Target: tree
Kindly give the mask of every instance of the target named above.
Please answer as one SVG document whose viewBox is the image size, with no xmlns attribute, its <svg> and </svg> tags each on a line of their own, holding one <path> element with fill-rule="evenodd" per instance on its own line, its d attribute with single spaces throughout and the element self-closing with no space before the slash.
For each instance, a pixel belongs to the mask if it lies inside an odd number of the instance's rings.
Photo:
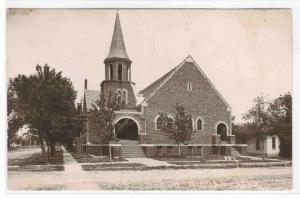
<svg viewBox="0 0 300 199">
<path fill-rule="evenodd" d="M 265 96 L 259 96 L 254 99 L 254 104 L 252 108 L 243 116 L 243 119 L 247 122 L 249 126 L 251 126 L 254 131 L 257 135 L 262 145 L 263 155 L 263 159 L 265 158 L 265 154 L 264 143 L 266 139 L 267 136 L 271 134 L 270 117 L 270 115 L 268 111 L 269 102 L 267 101 Z"/>
<path fill-rule="evenodd" d="M 291 94 L 288 92 L 284 94 L 275 99 L 271 102 L 269 107 L 268 110 L 270 114 L 271 118 L 272 133 L 274 134 L 278 134 L 280 139 L 280 154 L 284 156 L 291 157 L 292 155 L 292 98 Z"/>
<path fill-rule="evenodd" d="M 178 146 L 178 156 L 181 157 L 180 146 L 180 144 L 186 144 L 190 141 L 192 133 L 193 133 L 192 115 L 186 113 L 185 108 L 183 105 L 178 105 L 177 103 L 174 107 L 174 112 L 175 116 L 174 119 L 170 117 L 167 113 L 159 113 L 162 122 L 161 123 L 161 129 L 165 132 L 166 132 L 170 139 L 174 140 L 175 142 Z"/>
<path fill-rule="evenodd" d="M 39 138 L 43 155 L 45 158 L 46 150 L 47 145 L 47 152 L 52 155 L 55 151 L 55 146 L 56 142 L 61 140 L 69 126 L 74 114 L 75 106 L 74 104 L 76 96 L 76 92 L 73 87 L 72 83 L 69 78 L 63 77 L 61 72 L 57 72 L 46 64 L 43 68 L 37 64 L 36 69 L 36 73 L 28 76 L 24 75 L 19 75 L 11 81 L 13 89 L 16 94 L 16 112 L 21 115 L 25 123 L 31 131 L 33 133 Z"/>
<path fill-rule="evenodd" d="M 23 126 L 23 120 L 21 116 L 16 112 L 16 95 L 13 89 L 11 82 L 8 84 L 7 93 L 7 112 L 8 126 L 7 133 L 8 139 L 7 137 L 8 148 L 10 148 L 11 144 L 15 142 L 17 138 L 16 134 L 19 129 Z"/>
<path fill-rule="evenodd" d="M 112 162 L 111 142 L 115 140 L 116 140 L 116 135 L 113 131 L 116 125 L 113 121 L 114 121 L 115 117 L 115 111 L 119 110 L 123 107 L 124 103 L 124 102 L 121 101 L 120 97 L 115 94 L 111 93 L 110 92 L 107 96 L 103 93 L 101 93 L 100 98 L 101 99 L 97 100 L 88 114 L 92 125 L 94 125 L 97 132 L 101 140 L 101 142 L 109 145 L 109 152 L 110 162 Z"/>
</svg>

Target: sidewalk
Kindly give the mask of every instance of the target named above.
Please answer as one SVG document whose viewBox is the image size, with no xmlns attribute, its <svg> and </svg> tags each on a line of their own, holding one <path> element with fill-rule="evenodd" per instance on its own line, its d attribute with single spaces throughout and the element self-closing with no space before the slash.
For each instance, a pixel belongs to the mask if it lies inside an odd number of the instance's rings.
<svg viewBox="0 0 300 199">
<path fill-rule="evenodd" d="M 81 168 L 81 164 L 76 161 L 70 153 L 63 148 L 64 165 L 65 169 L 62 176 L 62 180 L 66 185 L 68 190 L 97 190 L 98 188 L 97 184 L 93 181 L 93 176 L 92 176 L 85 171 L 84 172 Z"/>
<path fill-rule="evenodd" d="M 129 163 L 138 163 L 143 164 L 143 165 L 152 167 L 152 166 L 156 167 L 154 166 L 171 166 L 173 165 L 168 163 L 168 162 L 156 160 L 148 158 L 125 158 L 127 159 Z"/>
</svg>

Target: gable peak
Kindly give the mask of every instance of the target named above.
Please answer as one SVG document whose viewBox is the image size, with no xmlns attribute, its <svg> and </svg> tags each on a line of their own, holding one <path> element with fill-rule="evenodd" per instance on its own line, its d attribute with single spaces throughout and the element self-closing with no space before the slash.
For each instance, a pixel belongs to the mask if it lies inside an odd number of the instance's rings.
<svg viewBox="0 0 300 199">
<path fill-rule="evenodd" d="M 189 55 L 185 58 L 184 62 L 190 62 L 195 63 L 195 62 L 191 55 Z"/>
</svg>

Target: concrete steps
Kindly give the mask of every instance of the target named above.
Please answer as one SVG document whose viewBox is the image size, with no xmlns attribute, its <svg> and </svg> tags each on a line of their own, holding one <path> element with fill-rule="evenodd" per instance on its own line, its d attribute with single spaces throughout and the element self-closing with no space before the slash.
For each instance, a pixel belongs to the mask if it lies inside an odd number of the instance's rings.
<svg viewBox="0 0 300 199">
<path fill-rule="evenodd" d="M 234 147 L 231 147 L 231 156 L 239 157 L 242 156 Z"/>
<path fill-rule="evenodd" d="M 119 142 L 122 146 L 121 147 L 121 156 L 124 158 L 142 158 L 146 157 L 143 150 L 138 141 L 134 140 L 119 140 Z"/>
</svg>

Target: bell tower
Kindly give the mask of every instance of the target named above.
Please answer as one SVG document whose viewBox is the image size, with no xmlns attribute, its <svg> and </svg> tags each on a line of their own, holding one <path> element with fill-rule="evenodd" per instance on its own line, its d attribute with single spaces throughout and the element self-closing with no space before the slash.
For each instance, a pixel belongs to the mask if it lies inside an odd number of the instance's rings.
<svg viewBox="0 0 300 199">
<path fill-rule="evenodd" d="M 105 80 L 101 84 L 101 92 L 104 92 L 104 94 L 108 94 L 110 92 L 115 92 L 125 103 L 125 108 L 135 108 L 136 100 L 132 87 L 133 82 L 131 80 L 131 65 L 132 61 L 129 58 L 127 54 L 123 37 L 120 20 L 118 12 L 116 15 L 114 29 L 110 49 L 108 55 L 104 60 L 105 68 Z"/>
</svg>

